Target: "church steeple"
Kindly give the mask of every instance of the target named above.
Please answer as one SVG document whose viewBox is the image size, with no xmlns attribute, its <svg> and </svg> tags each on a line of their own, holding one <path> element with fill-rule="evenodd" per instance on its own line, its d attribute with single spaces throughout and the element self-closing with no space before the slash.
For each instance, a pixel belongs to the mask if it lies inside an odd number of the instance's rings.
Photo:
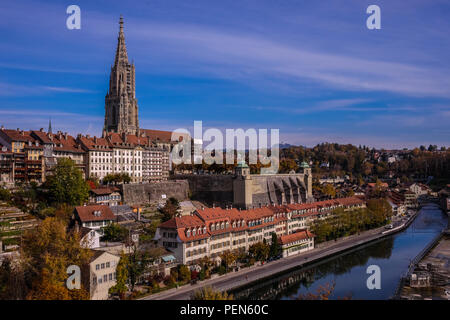
<svg viewBox="0 0 450 320">
<path fill-rule="evenodd" d="M 116 52 L 115 61 L 115 67 L 119 64 L 129 64 L 126 46 L 125 41 L 125 37 L 123 27 L 124 24 L 122 15 L 121 14 L 119 23 L 120 27 Z"/>
<path fill-rule="evenodd" d="M 136 134 L 139 132 L 138 109 L 137 100 L 135 96 L 135 66 L 129 62 L 127 52 L 125 41 L 123 17 L 121 15 L 119 23 L 120 27 L 116 51 L 114 64 L 111 68 L 109 89 L 105 98 L 105 117 L 104 132 L 114 132 L 132 134 Z"/>
<path fill-rule="evenodd" d="M 52 134 L 50 133 L 52 133 L 51 118 L 50 116 L 49 121 L 48 133 Z"/>
</svg>

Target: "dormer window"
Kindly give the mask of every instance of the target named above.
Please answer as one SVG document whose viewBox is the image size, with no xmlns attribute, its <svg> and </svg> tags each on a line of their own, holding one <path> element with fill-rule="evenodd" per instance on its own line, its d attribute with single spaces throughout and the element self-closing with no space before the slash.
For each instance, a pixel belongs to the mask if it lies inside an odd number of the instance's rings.
<svg viewBox="0 0 450 320">
<path fill-rule="evenodd" d="M 215 226 L 216 225 L 212 224 L 210 226 L 211 231 L 215 231 Z"/>
<path fill-rule="evenodd" d="M 236 228 L 236 222 L 233 222 L 232 227 L 232 228 Z"/>
<path fill-rule="evenodd" d="M 190 237 L 190 231 L 188 228 L 186 231 L 186 236 L 189 237 Z"/>
<path fill-rule="evenodd" d="M 204 226 L 203 229 L 203 234 L 206 234 L 206 226 Z"/>
<path fill-rule="evenodd" d="M 221 224 L 221 229 L 224 229 L 225 225 L 223 221 Z"/>
<path fill-rule="evenodd" d="M 227 221 L 225 224 L 225 228 L 227 228 L 228 230 L 229 226 L 229 222 Z"/>
<path fill-rule="evenodd" d="M 192 231 L 192 235 L 195 236 L 196 235 L 196 231 L 194 228 Z"/>
</svg>

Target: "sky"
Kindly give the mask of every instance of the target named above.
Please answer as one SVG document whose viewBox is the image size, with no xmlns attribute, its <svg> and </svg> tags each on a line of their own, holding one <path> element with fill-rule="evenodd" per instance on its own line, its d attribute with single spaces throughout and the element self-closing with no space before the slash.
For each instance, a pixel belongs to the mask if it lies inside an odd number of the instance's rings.
<svg viewBox="0 0 450 320">
<path fill-rule="evenodd" d="M 101 135 L 104 119 L 104 102 L 117 43 L 119 16 L 123 15 L 128 58 L 136 64 L 136 96 L 138 100 L 140 127 L 150 129 L 173 130 L 179 128 L 192 129 L 194 120 L 202 120 L 204 128 L 279 129 L 281 143 L 310 146 L 324 142 L 350 143 L 380 148 L 410 148 L 422 145 L 450 146 L 450 2 L 446 0 L 370 0 L 321 1 L 285 0 L 251 0 L 229 1 L 205 0 L 91 1 L 34 1 L 0 1 L 0 124 L 8 128 L 34 129 L 47 128 L 50 116 L 53 129 L 76 134 Z M 381 10 L 381 30 L 369 30 L 366 25 L 368 5 L 377 4 Z M 81 8 L 81 29 L 68 30 L 66 8 L 73 3 Z"/>
</svg>

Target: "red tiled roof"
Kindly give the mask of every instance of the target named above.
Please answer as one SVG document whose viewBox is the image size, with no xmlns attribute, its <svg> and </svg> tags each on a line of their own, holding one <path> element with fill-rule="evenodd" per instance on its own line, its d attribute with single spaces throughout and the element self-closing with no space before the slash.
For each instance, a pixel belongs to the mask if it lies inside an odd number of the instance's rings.
<svg viewBox="0 0 450 320">
<path fill-rule="evenodd" d="M 75 207 L 75 211 L 78 216 L 82 222 L 95 221 L 111 220 L 115 220 L 116 218 L 111 210 L 108 206 L 102 205 L 88 205 L 86 206 L 79 206 Z M 98 216 L 94 215 L 95 211 L 100 211 L 100 215 Z"/>
<path fill-rule="evenodd" d="M 96 195 L 105 195 L 110 194 L 114 192 L 116 192 L 120 189 L 113 187 L 104 187 L 106 188 L 101 188 L 91 189 L 90 192 L 94 193 Z"/>
<path fill-rule="evenodd" d="M 290 234 L 281 236 L 280 239 L 281 244 L 288 244 L 297 241 L 310 238 L 314 238 L 315 236 L 314 234 L 309 231 L 310 230 L 305 229 L 305 230 L 300 231 Z"/>
</svg>

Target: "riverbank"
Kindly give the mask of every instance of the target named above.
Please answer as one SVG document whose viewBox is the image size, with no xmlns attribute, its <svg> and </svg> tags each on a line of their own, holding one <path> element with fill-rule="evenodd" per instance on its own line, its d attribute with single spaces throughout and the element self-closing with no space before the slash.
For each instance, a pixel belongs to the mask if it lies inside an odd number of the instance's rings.
<svg viewBox="0 0 450 320">
<path fill-rule="evenodd" d="M 449 224 L 446 230 L 445 229 L 433 239 L 433 241 L 419 253 L 411 263 L 409 268 L 405 275 L 400 280 L 394 299 L 407 300 L 450 300 L 450 231 Z M 447 216 L 450 222 L 450 217 L 447 211 Z"/>
<path fill-rule="evenodd" d="M 394 234 L 408 227 L 417 216 L 419 212 L 416 212 L 408 218 L 394 221 L 394 229 L 387 230 L 383 227 L 362 232 L 358 234 L 343 238 L 336 241 L 330 241 L 319 244 L 312 250 L 297 255 L 284 258 L 261 265 L 243 269 L 239 271 L 230 273 L 200 282 L 194 285 L 188 285 L 178 288 L 151 295 L 141 298 L 143 300 L 177 300 L 190 299 L 190 296 L 197 290 L 206 286 L 210 286 L 217 290 L 224 291 L 234 290 L 257 281 L 262 281 L 275 275 L 305 266 L 358 247 Z"/>
</svg>

